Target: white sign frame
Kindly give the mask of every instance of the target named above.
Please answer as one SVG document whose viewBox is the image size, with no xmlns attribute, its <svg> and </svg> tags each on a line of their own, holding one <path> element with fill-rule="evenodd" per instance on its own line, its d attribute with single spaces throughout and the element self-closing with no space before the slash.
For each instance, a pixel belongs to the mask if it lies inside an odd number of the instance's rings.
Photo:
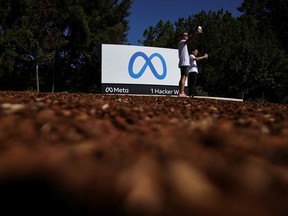
<svg viewBox="0 0 288 216">
<path fill-rule="evenodd" d="M 102 83 L 102 93 L 137 94 L 147 94 L 174 95 L 178 94 L 180 75 L 180 70 L 178 66 L 178 49 L 172 49 L 152 47 L 125 45 L 102 44 L 102 75 L 101 79 Z"/>
</svg>

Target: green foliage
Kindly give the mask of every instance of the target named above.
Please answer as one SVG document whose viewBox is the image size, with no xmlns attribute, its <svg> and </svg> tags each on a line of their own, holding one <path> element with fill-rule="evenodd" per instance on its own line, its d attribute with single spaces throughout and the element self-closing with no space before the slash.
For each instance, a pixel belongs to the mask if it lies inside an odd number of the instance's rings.
<svg viewBox="0 0 288 216">
<path fill-rule="evenodd" d="M 80 91 L 85 92 L 90 91 L 94 92 L 100 90 L 101 78 L 101 44 L 105 43 L 118 44 L 124 44 L 127 40 L 127 34 L 129 27 L 127 18 L 130 14 L 129 10 L 132 3 L 132 0 L 123 0 L 119 2 L 115 0 L 106 0 L 90 1 L 86 0 L 78 1 L 57 1 L 58 7 L 56 8 L 60 8 L 60 25 L 68 42 L 61 50 L 61 54 L 58 58 L 60 64 L 57 68 L 57 75 L 59 76 L 57 86 L 63 86 L 61 90 Z"/>
<path fill-rule="evenodd" d="M 124 44 L 127 40 L 127 33 L 129 28 L 129 24 L 127 20 L 132 0 L 99 0 L 95 1 L 81 0 L 43 0 L 37 1 L 33 0 L 21 1 L 17 0 L 7 1 L 0 0 L 0 89 L 22 90 L 29 89 L 35 89 L 35 65 L 39 65 L 40 81 L 43 91 L 50 91 L 52 84 L 56 91 L 94 91 L 99 90 L 101 79 L 101 44 L 105 43 Z"/>
<path fill-rule="evenodd" d="M 142 41 L 138 41 L 140 42 L 145 46 L 149 46 L 156 47 L 154 46 L 161 47 L 176 47 L 177 43 L 176 45 L 174 38 L 175 33 L 174 31 L 174 27 L 170 21 L 167 21 L 165 24 L 161 19 L 156 25 L 155 27 L 150 26 L 149 28 L 144 31 L 143 35 L 146 39 Z"/>
</svg>

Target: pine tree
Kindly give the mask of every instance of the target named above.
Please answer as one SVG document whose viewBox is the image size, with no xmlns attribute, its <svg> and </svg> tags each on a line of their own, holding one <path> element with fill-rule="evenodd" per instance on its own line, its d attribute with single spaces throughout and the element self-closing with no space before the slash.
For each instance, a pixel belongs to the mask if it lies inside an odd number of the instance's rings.
<svg viewBox="0 0 288 216">
<path fill-rule="evenodd" d="M 127 41 L 127 33 L 129 28 L 129 24 L 127 18 L 130 14 L 130 8 L 133 0 L 99 0 L 95 1 L 81 0 L 40 0 L 42 1 L 29 0 L 25 1 L 13 0 L 6 1 L 0 0 L 0 88 L 17 90 L 34 89 L 35 84 L 33 68 L 38 64 L 41 70 L 40 83 L 42 91 L 48 90 L 55 71 L 55 85 L 56 91 L 96 91 L 100 89 L 101 79 L 101 44 L 105 43 L 118 44 L 125 44 Z M 47 5 L 41 9 L 40 4 L 45 4 Z M 53 4 L 53 10 L 49 7 Z"/>
</svg>

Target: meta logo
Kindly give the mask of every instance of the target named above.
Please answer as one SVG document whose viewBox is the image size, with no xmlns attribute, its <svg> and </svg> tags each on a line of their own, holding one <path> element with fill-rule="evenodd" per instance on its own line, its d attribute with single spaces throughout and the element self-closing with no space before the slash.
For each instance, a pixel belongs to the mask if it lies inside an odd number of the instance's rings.
<svg viewBox="0 0 288 216">
<path fill-rule="evenodd" d="M 129 62 L 128 68 L 129 74 L 131 77 L 136 79 L 142 76 L 145 71 L 146 71 L 147 67 L 149 67 L 153 74 L 157 79 L 162 80 L 166 77 L 167 73 L 167 68 L 166 63 L 164 59 L 159 53 L 156 53 L 152 54 L 149 58 L 145 53 L 141 52 L 136 52 L 131 58 Z M 134 64 L 135 60 L 139 57 L 142 57 L 145 61 L 145 63 L 141 69 L 141 70 L 135 73 L 135 72 L 133 69 Z M 159 58 L 162 64 L 163 70 L 162 74 L 157 71 L 152 63 L 152 59 L 154 58 Z"/>
<path fill-rule="evenodd" d="M 129 89 L 116 87 L 106 87 L 105 90 L 106 93 L 123 93 L 128 94 L 129 93 Z"/>
</svg>

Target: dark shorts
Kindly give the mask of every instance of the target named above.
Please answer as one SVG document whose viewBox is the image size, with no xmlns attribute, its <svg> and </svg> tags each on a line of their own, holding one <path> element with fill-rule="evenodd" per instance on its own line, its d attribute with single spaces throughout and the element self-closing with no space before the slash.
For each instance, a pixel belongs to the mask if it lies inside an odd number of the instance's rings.
<svg viewBox="0 0 288 216">
<path fill-rule="evenodd" d="M 183 75 L 188 76 L 189 72 L 189 66 L 182 66 L 180 67 L 181 75 Z"/>
</svg>

